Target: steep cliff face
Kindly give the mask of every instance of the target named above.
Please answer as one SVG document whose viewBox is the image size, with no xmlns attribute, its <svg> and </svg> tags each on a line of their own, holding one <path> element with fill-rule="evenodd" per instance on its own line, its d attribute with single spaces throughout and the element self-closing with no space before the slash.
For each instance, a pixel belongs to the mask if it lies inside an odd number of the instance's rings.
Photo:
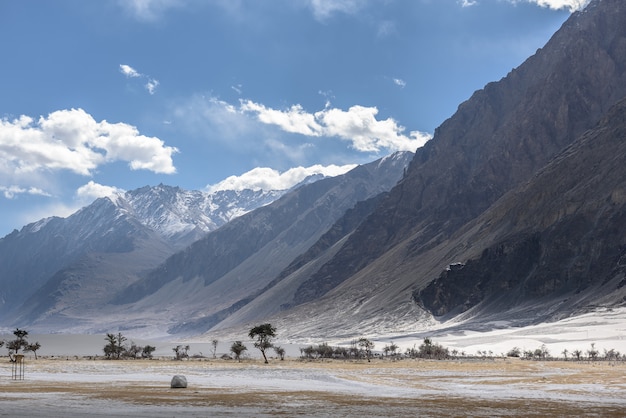
<svg viewBox="0 0 626 418">
<path fill-rule="evenodd" d="M 607 199 L 620 199 L 619 185 L 605 195 L 586 196 L 576 183 L 563 183 L 567 170 L 579 170 L 573 165 L 559 174 L 541 178 L 554 184 L 555 191 L 529 195 L 507 207 L 496 204 L 522 188 L 587 131 L 594 128 L 603 117 L 619 120 L 618 112 L 606 113 L 626 95 L 626 3 L 616 0 L 595 0 L 582 12 L 573 14 L 544 47 L 498 82 L 491 83 L 460 105 L 456 113 L 436 130 L 433 140 L 417 151 L 404 178 L 352 234 L 334 247 L 332 255 L 308 270 L 294 298 L 302 304 L 271 318 L 295 338 L 336 338 L 357 327 L 359 333 L 400 332 L 420 329 L 432 320 L 423 308 L 445 318 L 464 312 L 462 317 L 488 321 L 510 308 L 510 318 L 535 322 L 558 315 L 567 315 L 600 302 L 614 305 L 620 301 L 608 289 L 617 289 L 623 259 L 619 239 L 604 238 L 611 230 L 614 238 L 621 235 L 619 209 L 604 219 L 596 213 L 578 213 L 557 225 L 553 221 L 574 208 L 572 201 L 602 207 Z M 560 211 L 531 210 L 527 204 L 550 205 L 550 196 L 567 192 L 569 202 Z M 598 273 L 609 283 L 603 287 L 588 279 Z M 588 175 L 600 181 L 608 174 L 596 168 Z M 544 229 L 518 228 L 520 223 L 544 225 Z M 623 156 L 616 150 L 612 157 L 625 166 Z M 597 255 L 595 259 L 578 258 L 585 252 Z M 602 236 L 591 233 L 595 227 L 604 231 Z M 517 217 L 495 221 L 511 213 Z M 580 164 L 587 160 L 581 150 Z M 563 310 L 555 311 L 556 300 Z"/>
<path fill-rule="evenodd" d="M 617 305 L 625 301 L 626 253 L 626 100 L 613 107 L 595 129 L 589 131 L 552 161 L 524 186 L 505 196 L 476 221 L 478 232 L 472 238 L 476 240 L 485 228 L 501 231 L 497 241 L 485 249 L 481 256 L 458 265 L 451 266 L 425 288 L 414 293 L 415 300 L 435 315 L 446 315 L 473 310 L 474 315 L 486 315 L 496 312 L 503 314 L 513 307 L 545 299 L 558 302 L 539 320 L 551 319 L 599 304 Z"/>
<path fill-rule="evenodd" d="M 593 1 L 585 11 L 574 14 L 542 49 L 499 82 L 491 83 L 460 105 L 457 112 L 437 129 L 433 139 L 417 152 L 403 181 L 391 191 L 385 202 L 356 231 L 335 258 L 316 276 L 321 287 L 327 286 L 327 279 L 332 271 L 332 289 L 401 244 L 412 257 L 403 261 L 409 268 L 423 252 L 443 242 L 462 226 L 483 212 L 508 191 L 526 181 L 560 151 L 597 123 L 601 116 L 626 93 L 626 3 L 615 0 Z"/>
</svg>

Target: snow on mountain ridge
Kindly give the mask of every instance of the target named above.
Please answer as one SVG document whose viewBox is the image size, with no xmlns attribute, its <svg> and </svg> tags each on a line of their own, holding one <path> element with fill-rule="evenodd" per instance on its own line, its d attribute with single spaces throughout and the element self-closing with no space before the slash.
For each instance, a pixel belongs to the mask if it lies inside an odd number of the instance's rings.
<svg viewBox="0 0 626 418">
<path fill-rule="evenodd" d="M 52 216 L 23 226 L 22 233 L 37 233 L 48 226 L 51 221 L 57 219 L 64 225 L 73 224 L 76 232 L 84 238 L 95 231 L 103 232 L 100 228 L 109 221 L 117 222 L 123 218 L 128 217 L 155 232 L 175 245 L 186 245 L 205 233 L 212 231 L 236 218 L 257 208 L 271 203 L 289 191 L 303 185 L 317 181 L 330 176 L 320 173 L 315 173 L 303 179 L 297 184 L 283 190 L 253 189 L 225 189 L 210 191 L 186 190 L 179 187 L 160 184 L 156 186 L 146 186 L 128 191 L 117 191 L 99 198 L 65 218 Z"/>
<path fill-rule="evenodd" d="M 195 230 L 201 233 L 210 232 L 233 219 L 259 207 L 271 203 L 286 192 L 286 190 L 260 190 L 256 191 L 248 190 L 235 191 L 231 190 L 223 190 L 212 193 L 208 193 L 196 190 L 186 190 L 176 187 L 161 184 L 153 187 L 147 186 L 110 197 L 109 200 L 121 210 L 168 239 L 191 233 Z"/>
</svg>

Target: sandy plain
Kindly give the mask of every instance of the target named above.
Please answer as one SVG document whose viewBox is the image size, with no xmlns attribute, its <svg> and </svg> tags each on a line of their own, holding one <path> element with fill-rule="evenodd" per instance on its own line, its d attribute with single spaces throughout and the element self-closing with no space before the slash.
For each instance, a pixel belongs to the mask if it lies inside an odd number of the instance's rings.
<svg viewBox="0 0 626 418">
<path fill-rule="evenodd" d="M 306 361 L 298 359 L 274 360 L 267 365 L 256 359 L 248 359 L 239 363 L 232 360 L 192 359 L 186 361 L 162 360 L 91 360 L 77 357 L 26 359 L 24 380 L 13 381 L 11 371 L 13 366 L 6 357 L 0 359 L 0 416 L 5 417 L 203 417 L 240 416 L 382 417 L 405 416 L 434 417 L 550 417 L 621 417 L 626 416 L 626 362 L 532 361 L 508 358 L 432 361 L 375 359 L 370 363 L 363 361 Z M 188 381 L 187 389 L 170 389 L 170 379 L 177 374 L 185 375 Z"/>
</svg>

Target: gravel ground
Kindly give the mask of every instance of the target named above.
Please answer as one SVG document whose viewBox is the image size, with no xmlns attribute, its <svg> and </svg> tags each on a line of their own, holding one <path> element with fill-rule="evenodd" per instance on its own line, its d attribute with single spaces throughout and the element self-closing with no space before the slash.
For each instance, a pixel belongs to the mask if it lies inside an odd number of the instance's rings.
<svg viewBox="0 0 626 418">
<path fill-rule="evenodd" d="M 595 416 L 599 417 L 626 416 L 626 364 L 602 362 L 539 362 L 514 359 L 438 361 L 415 360 L 358 362 L 328 361 L 305 362 L 298 360 L 275 361 L 267 365 L 255 359 L 239 363 L 225 360 L 196 360 L 182 361 L 160 360 L 116 361 L 78 359 L 28 359 L 25 365 L 25 381 L 11 380 L 11 363 L 0 357 L 0 416 L 49 417 L 161 417 L 278 416 L 344 417 L 355 416 L 381 417 L 410 415 L 423 417 L 460 416 L 484 417 L 503 416 Z M 185 375 L 189 383 L 187 389 L 170 389 L 170 379 L 177 374 Z"/>
</svg>

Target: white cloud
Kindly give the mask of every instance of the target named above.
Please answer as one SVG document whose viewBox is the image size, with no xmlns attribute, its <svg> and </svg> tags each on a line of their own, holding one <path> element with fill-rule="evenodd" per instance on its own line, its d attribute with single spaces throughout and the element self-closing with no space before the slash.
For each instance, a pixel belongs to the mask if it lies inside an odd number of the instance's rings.
<svg viewBox="0 0 626 418">
<path fill-rule="evenodd" d="M 52 196 L 39 188 L 35 187 L 24 188 L 16 185 L 5 187 L 7 186 L 0 186 L 0 191 L 4 196 L 5 198 L 10 199 L 14 199 L 15 195 L 22 194 L 45 196 L 50 197 L 48 196 Z"/>
<path fill-rule="evenodd" d="M 383 148 L 393 151 L 414 151 L 425 144 L 432 136 L 416 131 L 411 132 L 408 137 L 404 135 L 404 127 L 398 125 L 396 121 L 391 118 L 383 120 L 377 120 L 378 108 L 357 106 L 350 107 L 348 111 L 337 109 L 327 109 L 314 115 L 324 126 L 324 133 L 328 136 L 336 136 L 352 142 L 352 147 L 358 151 L 367 152 L 377 152 Z"/>
<path fill-rule="evenodd" d="M 149 79 L 149 81 L 145 84 L 145 88 L 148 90 L 149 94 L 153 95 L 155 93 L 156 87 L 160 84 L 158 80 L 154 79 Z"/>
<path fill-rule="evenodd" d="M 364 3 L 364 0 L 308 0 L 309 6 L 312 10 L 315 18 L 320 21 L 323 21 L 329 18 L 336 13 L 353 14 L 360 10 Z"/>
<path fill-rule="evenodd" d="M 477 4 L 477 1 L 475 0 L 459 0 L 459 4 L 460 3 L 462 7 L 468 7 L 473 6 Z"/>
<path fill-rule="evenodd" d="M 144 21 L 153 21 L 157 20 L 169 9 L 183 6 L 185 2 L 184 0 L 118 0 L 118 4 L 134 17 L 139 20 Z"/>
<path fill-rule="evenodd" d="M 127 161 L 132 169 L 144 169 L 159 173 L 172 173 L 176 172 L 171 156 L 177 152 L 177 148 L 166 146 L 159 138 L 140 135 L 136 127 L 122 123 L 96 122 L 93 117 L 81 109 L 55 111 L 46 117 L 40 117 L 37 122 L 33 118 L 23 115 L 11 121 L 4 119 L 0 119 L 0 158 L 3 162 L 2 171 L 12 176 L 26 176 L 34 172 L 45 172 L 65 170 L 81 175 L 90 176 L 98 166 L 115 161 Z"/>
<path fill-rule="evenodd" d="M 328 177 L 331 177 L 343 174 L 357 166 L 353 164 L 341 166 L 333 165 L 328 166 L 316 165 L 309 167 L 298 167 L 290 169 L 282 173 L 276 170 L 265 167 L 256 168 L 239 176 L 231 176 L 216 184 L 207 187 L 207 191 L 212 193 L 221 190 L 242 190 L 246 189 L 259 190 L 285 190 L 298 184 L 311 175 L 321 174 Z"/>
<path fill-rule="evenodd" d="M 142 75 L 130 66 L 125 64 L 121 64 L 119 65 L 120 71 L 121 73 L 130 78 L 134 78 L 139 77 Z"/>
<path fill-rule="evenodd" d="M 393 78 L 393 80 L 394 84 L 402 88 L 404 88 L 406 86 L 406 82 L 404 80 L 397 78 Z"/>
<path fill-rule="evenodd" d="M 241 102 L 240 109 L 244 112 L 250 112 L 255 113 L 260 121 L 266 124 L 276 125 L 286 132 L 296 133 L 308 136 L 320 136 L 321 132 L 323 128 L 316 121 L 315 115 L 305 112 L 300 105 L 294 105 L 286 111 L 277 110 L 265 107 L 264 105 L 255 103 L 249 100 Z"/>
<path fill-rule="evenodd" d="M 262 104 L 258 104 L 249 100 L 241 102 L 241 111 L 255 114 L 260 122 L 279 126 L 283 131 L 314 137 L 337 137 L 350 142 L 353 149 L 362 152 L 377 152 L 383 149 L 390 151 L 413 151 L 422 146 L 431 138 L 430 134 L 414 131 L 410 132 L 408 136 L 404 134 L 405 128 L 401 126 L 392 118 L 381 120 L 375 119 L 378 112 L 377 107 L 352 106 L 346 111 L 328 106 L 323 110 L 312 114 L 307 112 L 299 105 L 295 105 L 284 111 L 268 108 Z"/>
<path fill-rule="evenodd" d="M 103 197 L 109 197 L 118 194 L 124 193 L 124 190 L 116 187 L 102 185 L 94 182 L 90 180 L 88 183 L 78 188 L 76 192 L 76 197 L 81 201 L 86 202 L 90 202 L 98 198 Z"/>
<path fill-rule="evenodd" d="M 515 4 L 523 2 L 536 4 L 541 7 L 549 8 L 555 10 L 561 10 L 565 9 L 571 12 L 579 11 L 588 5 L 591 0 L 508 0 L 508 2 Z M 459 4 L 463 7 L 469 7 L 478 4 L 478 0 L 457 0 Z"/>
<path fill-rule="evenodd" d="M 508 0 L 513 3 L 517 3 L 523 1 L 534 3 L 542 7 L 546 7 L 551 9 L 558 10 L 566 9 L 572 12 L 581 10 L 589 4 L 590 0 Z"/>
<path fill-rule="evenodd" d="M 158 80 L 151 77 L 145 74 L 140 73 L 132 67 L 128 65 L 124 64 L 119 64 L 120 72 L 128 78 L 138 78 L 142 79 L 147 80 L 144 86 L 147 91 L 152 95 L 155 93 L 156 89 L 160 84 Z"/>
<path fill-rule="evenodd" d="M 237 94 L 241 95 L 243 90 L 242 89 L 242 85 L 240 84 L 235 85 L 231 86 L 231 89 L 235 91 Z"/>
</svg>

